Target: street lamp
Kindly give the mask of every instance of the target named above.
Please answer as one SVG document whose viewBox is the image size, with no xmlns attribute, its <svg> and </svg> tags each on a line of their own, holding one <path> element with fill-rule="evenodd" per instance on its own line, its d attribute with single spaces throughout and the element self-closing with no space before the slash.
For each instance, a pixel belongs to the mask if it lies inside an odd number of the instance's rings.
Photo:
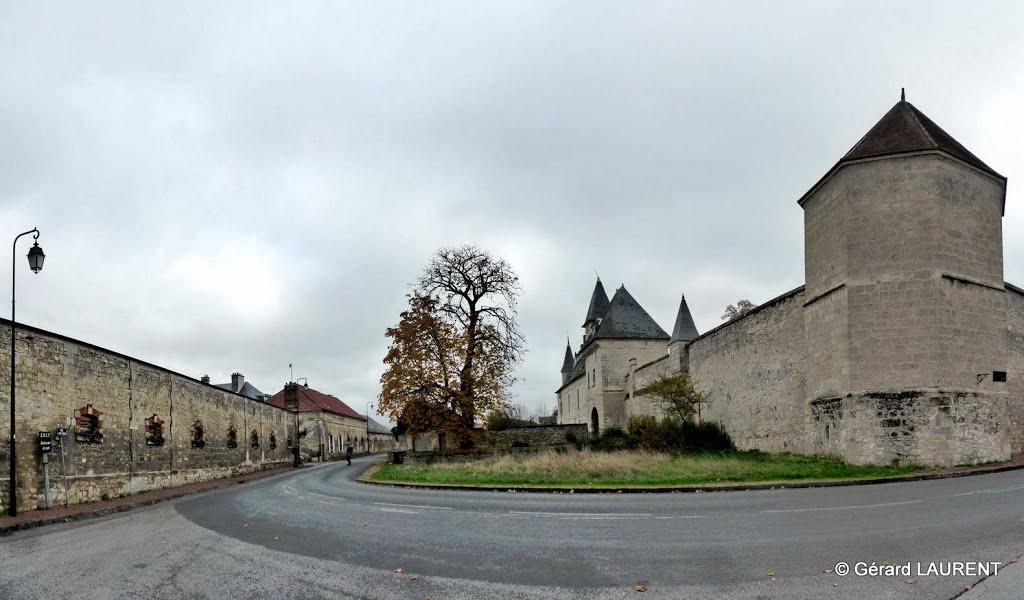
<svg viewBox="0 0 1024 600">
<path fill-rule="evenodd" d="M 370 409 L 374 406 L 369 402 L 367 403 L 366 422 L 366 453 L 370 455 Z"/>
<path fill-rule="evenodd" d="M 15 378 L 16 336 L 15 292 L 16 274 L 16 246 L 19 239 L 27 234 L 34 234 L 32 239 L 37 240 L 40 234 L 39 230 L 34 228 L 15 237 L 12 246 L 12 297 L 10 363 L 10 406 L 9 501 L 8 512 L 10 516 L 17 516 L 16 473 L 16 428 L 15 424 L 16 406 L 15 394 L 16 384 Z M 45 255 L 36 241 L 27 254 L 30 268 L 36 275 L 42 268 Z"/>
</svg>

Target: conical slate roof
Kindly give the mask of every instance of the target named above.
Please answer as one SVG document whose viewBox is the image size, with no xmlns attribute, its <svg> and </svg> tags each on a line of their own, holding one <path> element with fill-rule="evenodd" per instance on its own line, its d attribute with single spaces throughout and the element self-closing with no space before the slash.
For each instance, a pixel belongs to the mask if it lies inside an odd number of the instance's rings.
<svg viewBox="0 0 1024 600">
<path fill-rule="evenodd" d="M 685 295 L 683 295 L 680 304 L 672 334 L 669 342 L 682 341 L 691 341 L 699 336 L 697 329 L 685 299 Z"/>
<path fill-rule="evenodd" d="M 610 303 L 608 310 L 600 324 L 590 339 L 669 339 L 668 335 L 622 286 L 617 290 Z"/>
<path fill-rule="evenodd" d="M 892 107 L 840 161 L 840 163 L 861 159 L 916 151 L 935 150 L 943 151 L 997 177 L 1001 176 L 973 154 L 909 102 L 902 100 Z"/>
<path fill-rule="evenodd" d="M 564 373 L 571 372 L 574 366 L 574 358 L 572 349 L 567 339 L 567 343 L 563 365 L 560 372 Z"/>
<path fill-rule="evenodd" d="M 598 277 L 584 323 L 584 327 L 589 322 L 598 320 L 604 317 L 609 308 L 609 300 L 601 281 Z"/>
<path fill-rule="evenodd" d="M 913 152 L 938 151 L 946 153 L 998 178 L 1005 180 L 1005 178 L 983 162 L 914 106 L 902 98 L 798 201 L 801 206 L 819 186 L 844 165 L 859 160 Z"/>
</svg>

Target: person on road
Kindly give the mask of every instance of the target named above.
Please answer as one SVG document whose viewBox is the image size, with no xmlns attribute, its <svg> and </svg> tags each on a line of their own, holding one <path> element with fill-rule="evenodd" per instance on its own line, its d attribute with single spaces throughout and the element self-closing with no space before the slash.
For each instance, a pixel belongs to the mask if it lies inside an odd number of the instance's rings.
<svg viewBox="0 0 1024 600">
<path fill-rule="evenodd" d="M 351 466 L 351 460 L 353 453 L 353 441 L 349 438 L 346 445 L 346 456 L 347 464 Z"/>
</svg>

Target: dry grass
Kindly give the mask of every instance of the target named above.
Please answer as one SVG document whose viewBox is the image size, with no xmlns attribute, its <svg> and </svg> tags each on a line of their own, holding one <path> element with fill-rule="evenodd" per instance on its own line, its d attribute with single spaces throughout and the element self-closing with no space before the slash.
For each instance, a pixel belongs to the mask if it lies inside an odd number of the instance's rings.
<svg viewBox="0 0 1024 600">
<path fill-rule="evenodd" d="M 834 458 L 732 451 L 679 455 L 642 451 L 593 452 L 585 449 L 562 452 L 548 451 L 524 455 L 512 454 L 465 463 L 443 462 L 428 464 L 383 465 L 373 473 L 373 478 L 382 481 L 397 481 L 493 485 L 658 486 L 724 482 L 770 481 L 894 476 L 914 471 L 917 467 L 861 467 L 848 465 Z"/>
<path fill-rule="evenodd" d="M 625 477 L 640 475 L 654 467 L 665 466 L 673 460 L 668 454 L 643 451 L 593 452 L 588 449 L 572 450 L 562 453 L 546 451 L 525 456 L 507 455 L 461 465 L 467 473 L 482 475 L 498 474 L 512 476 L 530 476 L 595 478 L 612 476 Z M 446 463 L 437 463 L 433 466 L 442 470 L 452 466 Z"/>
</svg>

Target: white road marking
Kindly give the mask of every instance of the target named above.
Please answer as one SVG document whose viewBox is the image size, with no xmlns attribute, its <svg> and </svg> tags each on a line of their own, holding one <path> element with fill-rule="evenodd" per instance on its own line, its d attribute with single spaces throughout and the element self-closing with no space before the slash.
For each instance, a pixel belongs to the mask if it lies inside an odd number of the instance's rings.
<svg viewBox="0 0 1024 600">
<path fill-rule="evenodd" d="M 415 508 L 423 509 L 440 510 L 453 510 L 452 508 L 448 507 L 431 506 L 423 505 L 416 505 L 404 504 L 381 502 L 374 502 L 375 505 L 388 506 L 394 507 Z"/>
<path fill-rule="evenodd" d="M 953 495 L 958 497 L 979 494 L 987 494 L 1000 493 L 1010 491 L 1024 490 L 1024 485 L 1023 485 L 999 489 L 989 489 L 977 490 Z"/>
<path fill-rule="evenodd" d="M 402 513 L 409 514 L 422 514 L 418 511 L 415 511 L 403 509 L 395 508 L 381 507 L 376 510 L 384 512 Z"/>
<path fill-rule="evenodd" d="M 654 515 L 647 513 L 577 513 L 555 512 L 543 512 L 521 511 L 509 511 L 510 514 L 545 516 L 570 517 L 650 517 Z"/>
<path fill-rule="evenodd" d="M 773 509 L 763 510 L 759 513 L 775 513 L 798 512 L 823 511 L 842 510 L 870 508 L 914 504 L 924 502 L 920 500 L 863 505 L 858 505 L 834 507 L 801 508 L 799 509 Z"/>
</svg>

